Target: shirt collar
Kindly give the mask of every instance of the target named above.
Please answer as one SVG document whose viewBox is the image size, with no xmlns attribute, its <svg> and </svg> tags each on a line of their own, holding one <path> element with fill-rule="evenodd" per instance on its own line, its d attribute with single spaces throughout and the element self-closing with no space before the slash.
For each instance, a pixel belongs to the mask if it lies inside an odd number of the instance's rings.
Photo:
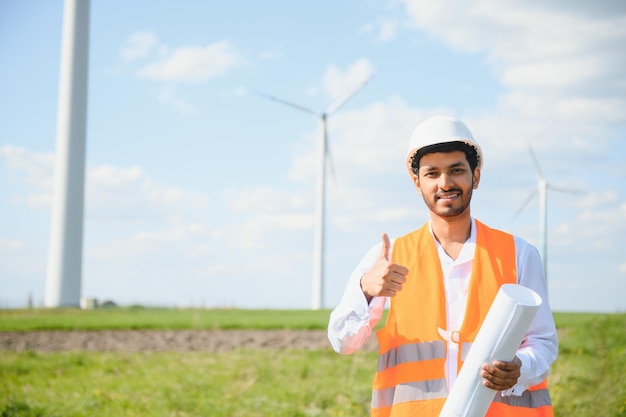
<svg viewBox="0 0 626 417">
<path fill-rule="evenodd" d="M 443 248 L 440 244 L 435 237 L 432 229 L 432 225 L 430 219 L 428 223 L 431 235 L 434 241 L 441 260 L 450 263 L 459 264 L 467 262 L 473 260 L 474 256 L 476 241 L 476 226 L 475 219 L 471 216 L 470 231 L 470 235 L 464 244 L 462 249 L 459 255 L 456 260 L 452 260 L 443 249 Z"/>
</svg>

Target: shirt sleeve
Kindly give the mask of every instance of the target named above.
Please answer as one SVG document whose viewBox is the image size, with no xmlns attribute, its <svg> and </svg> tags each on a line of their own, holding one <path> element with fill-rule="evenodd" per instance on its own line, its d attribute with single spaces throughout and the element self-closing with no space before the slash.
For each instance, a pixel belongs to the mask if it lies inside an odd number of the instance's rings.
<svg viewBox="0 0 626 417">
<path fill-rule="evenodd" d="M 380 320 L 386 301 L 386 297 L 373 297 L 369 303 L 362 291 L 360 284 L 361 277 L 371 269 L 376 261 L 381 250 L 382 243 L 379 243 L 368 252 L 351 274 L 340 303 L 331 313 L 328 326 L 328 338 L 334 350 L 342 354 L 351 354 L 358 350 L 369 338 L 373 329 Z"/>
<path fill-rule="evenodd" d="M 502 396 L 511 395 L 519 396 L 527 389 L 541 382 L 548 376 L 551 364 L 556 360 L 558 353 L 558 340 L 556 328 L 549 303 L 542 261 L 537 249 L 524 240 L 516 236 L 515 241 L 517 256 L 517 283 L 535 291 L 542 298 L 542 303 L 528 329 L 516 354 L 522 362 L 520 378 L 515 386 L 508 390 L 502 392 Z"/>
</svg>

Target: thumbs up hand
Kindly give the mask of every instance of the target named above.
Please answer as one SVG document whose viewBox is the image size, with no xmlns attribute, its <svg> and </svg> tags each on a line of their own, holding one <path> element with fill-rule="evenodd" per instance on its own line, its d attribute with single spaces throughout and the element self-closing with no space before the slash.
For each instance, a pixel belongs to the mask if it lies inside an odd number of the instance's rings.
<svg viewBox="0 0 626 417">
<path fill-rule="evenodd" d="M 408 269 L 401 265 L 390 262 L 391 243 L 387 233 L 382 233 L 382 245 L 381 252 L 372 269 L 361 277 L 361 288 L 369 303 L 372 297 L 379 296 L 394 297 L 401 289 L 406 280 L 406 276 L 408 273 Z"/>
</svg>

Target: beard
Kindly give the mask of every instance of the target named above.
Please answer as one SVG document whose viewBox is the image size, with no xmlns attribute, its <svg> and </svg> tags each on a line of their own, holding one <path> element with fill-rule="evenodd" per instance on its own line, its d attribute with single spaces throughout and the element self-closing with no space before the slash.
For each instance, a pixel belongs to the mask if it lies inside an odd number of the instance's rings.
<svg viewBox="0 0 626 417">
<path fill-rule="evenodd" d="M 473 189 L 471 188 L 466 192 L 458 188 L 454 188 L 444 192 L 438 192 L 434 195 L 428 198 L 424 195 L 422 195 L 423 199 L 429 210 L 439 216 L 448 218 L 457 216 L 465 212 L 469 208 Z M 442 200 L 438 197 L 442 194 L 449 194 L 451 193 L 458 193 L 458 197 L 450 201 Z"/>
</svg>

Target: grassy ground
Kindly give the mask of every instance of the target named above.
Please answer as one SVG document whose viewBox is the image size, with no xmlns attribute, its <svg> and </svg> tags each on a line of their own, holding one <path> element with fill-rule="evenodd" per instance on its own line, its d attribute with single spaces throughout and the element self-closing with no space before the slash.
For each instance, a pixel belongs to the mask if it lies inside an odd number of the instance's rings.
<svg viewBox="0 0 626 417">
<path fill-rule="evenodd" d="M 554 315 L 560 335 L 559 357 L 551 369 L 552 375 L 549 380 L 556 416 L 583 416 L 594 417 L 598 416 L 609 417 L 626 416 L 626 314 L 605 315 L 581 314 L 561 314 Z"/>
<path fill-rule="evenodd" d="M 234 309 L 178 309 L 128 307 L 90 310 L 70 309 L 42 309 L 0 310 L 0 331 L 65 330 L 142 329 L 280 329 L 284 328 L 299 329 L 325 329 L 328 321 L 329 311 L 323 310 L 256 310 Z"/>
<path fill-rule="evenodd" d="M 0 416 L 63 416 L 206 416 L 219 417 L 366 416 L 369 399 L 370 384 L 375 362 L 375 354 L 343 358 L 333 352 L 325 351 L 248 351 L 243 350 L 217 354 L 195 353 L 121 354 L 101 353 L 3 354 L 0 378 L 3 382 L 0 392 Z"/>
<path fill-rule="evenodd" d="M 227 416 L 231 417 L 282 416 L 367 416 L 376 357 L 375 353 L 360 353 L 350 356 L 337 355 L 329 349 L 322 351 L 277 350 L 240 350 L 215 354 L 203 353 L 138 353 L 132 354 L 80 352 L 46 353 L 0 351 L 0 417 L 19 416 Z M 556 417 L 626 417 L 626 385 L 623 381 L 626 370 L 626 314 L 574 314 L 556 313 L 555 317 L 560 336 L 560 357 L 553 366 L 549 381 Z M 132 319 L 121 316 L 132 315 L 149 328 L 162 328 L 163 323 L 174 323 L 176 328 L 212 328 L 224 326 L 252 327 L 261 328 L 325 328 L 328 312 L 250 311 L 145 310 L 127 311 L 123 309 L 114 313 L 69 311 L 40 311 L 30 317 L 33 321 L 20 318 L 33 312 L 0 312 L 0 330 L 26 330 L 34 328 L 99 328 L 96 324 L 118 328 L 137 328 Z M 90 318 L 81 324 L 81 316 Z"/>
</svg>

